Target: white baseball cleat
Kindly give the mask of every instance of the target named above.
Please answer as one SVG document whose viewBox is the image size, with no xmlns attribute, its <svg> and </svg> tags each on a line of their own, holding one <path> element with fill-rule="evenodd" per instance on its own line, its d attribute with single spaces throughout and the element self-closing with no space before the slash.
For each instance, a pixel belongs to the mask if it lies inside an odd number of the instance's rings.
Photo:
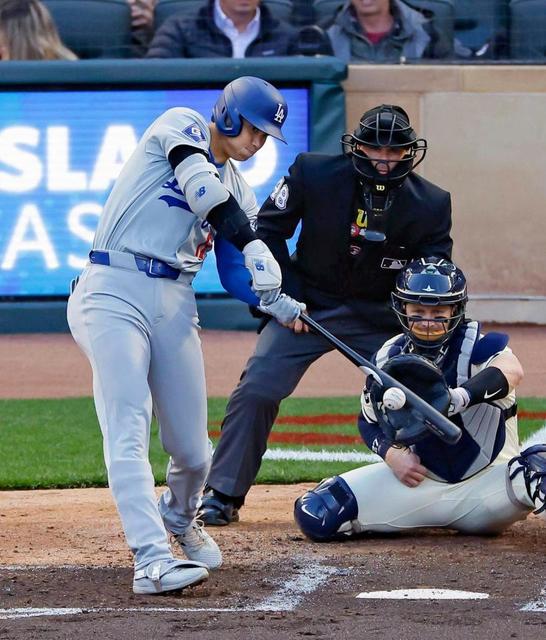
<svg viewBox="0 0 546 640">
<path fill-rule="evenodd" d="M 221 552 L 218 546 L 211 536 L 205 530 L 202 521 L 198 520 L 194 520 L 184 533 L 179 535 L 173 535 L 172 542 L 176 542 L 188 559 L 202 563 L 209 569 L 216 569 L 220 567 L 223 561 Z"/>
<path fill-rule="evenodd" d="M 206 567 L 202 563 L 172 559 L 149 563 L 146 567 L 135 571 L 133 583 L 133 592 L 136 594 L 158 594 L 181 589 L 189 586 L 198 584 L 207 579 L 209 575 Z"/>
</svg>

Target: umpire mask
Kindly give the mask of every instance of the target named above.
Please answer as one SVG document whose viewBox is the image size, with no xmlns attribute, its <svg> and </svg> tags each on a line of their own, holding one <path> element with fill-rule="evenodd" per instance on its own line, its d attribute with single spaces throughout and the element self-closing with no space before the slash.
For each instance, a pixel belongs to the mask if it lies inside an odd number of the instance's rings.
<svg viewBox="0 0 546 640">
<path fill-rule="evenodd" d="M 364 239 L 381 242 L 385 240 L 385 217 L 393 203 L 393 190 L 401 186 L 406 178 L 425 157 L 427 148 L 426 140 L 417 137 L 409 121 L 409 116 L 401 107 L 394 105 L 381 105 L 364 113 L 357 128 L 353 134 L 344 134 L 341 140 L 344 153 L 352 157 L 353 164 L 360 177 L 363 199 L 368 221 Z"/>
</svg>

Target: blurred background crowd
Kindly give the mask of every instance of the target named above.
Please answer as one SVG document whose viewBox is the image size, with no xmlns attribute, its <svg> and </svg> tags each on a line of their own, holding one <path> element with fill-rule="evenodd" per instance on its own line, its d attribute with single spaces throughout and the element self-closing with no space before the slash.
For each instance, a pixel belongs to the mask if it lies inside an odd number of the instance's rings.
<svg viewBox="0 0 546 640">
<path fill-rule="evenodd" d="M 499 62 L 543 64 L 546 59 L 546 0 L 0 0 L 0 59 L 4 61 L 140 57 L 159 58 L 263 57 L 305 55 L 333 55 L 348 63 L 400 63 L 450 61 L 458 63 Z"/>
</svg>

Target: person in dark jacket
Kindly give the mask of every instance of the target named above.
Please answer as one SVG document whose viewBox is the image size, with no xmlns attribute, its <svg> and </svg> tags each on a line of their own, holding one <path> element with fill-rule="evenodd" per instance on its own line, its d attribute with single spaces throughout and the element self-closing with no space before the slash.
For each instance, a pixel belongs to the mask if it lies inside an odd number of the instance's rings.
<svg viewBox="0 0 546 640">
<path fill-rule="evenodd" d="M 388 305 L 396 276 L 409 260 L 430 255 L 449 259 L 451 255 L 451 194 L 412 172 L 426 154 L 426 140 L 417 139 L 406 112 L 398 106 L 382 105 L 364 113 L 356 132 L 342 137 L 345 153 L 338 155 L 303 153 L 298 155 L 287 176 L 281 179 L 258 213 L 257 234 L 266 243 L 281 266 L 284 290 L 292 297 L 305 303 L 310 315 L 367 359 L 388 339 L 398 332 L 396 317 Z M 287 327 L 270 321 L 259 336 L 256 348 L 228 402 L 220 439 L 215 452 L 199 517 L 209 525 L 225 525 L 238 519 L 238 511 L 257 474 L 281 400 L 290 395 L 310 365 L 333 347 L 321 337 L 306 330 L 301 320 L 297 319 Z M 301 226 L 295 253 L 290 257 L 286 243 L 300 222 Z"/>
<path fill-rule="evenodd" d="M 299 53 L 299 31 L 290 26 L 275 19 L 265 4 L 261 5 L 259 0 L 210 0 L 194 14 L 187 12 L 176 14 L 167 19 L 160 27 L 151 43 L 147 56 L 153 58 L 265 57 L 294 55 Z M 325 36 L 323 50 L 316 53 L 330 53 L 329 44 Z"/>
<path fill-rule="evenodd" d="M 406 60 L 447 58 L 453 55 L 453 45 L 446 36 L 437 29 L 431 20 L 418 11 L 400 0 L 350 0 L 340 11 L 327 31 L 335 56 L 346 62 L 385 62 L 398 63 Z"/>
</svg>

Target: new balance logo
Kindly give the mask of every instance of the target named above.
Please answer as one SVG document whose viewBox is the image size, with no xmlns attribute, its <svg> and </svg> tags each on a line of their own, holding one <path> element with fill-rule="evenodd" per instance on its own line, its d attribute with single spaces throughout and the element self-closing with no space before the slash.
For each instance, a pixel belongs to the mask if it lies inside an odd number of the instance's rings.
<svg viewBox="0 0 546 640">
<path fill-rule="evenodd" d="M 285 118 L 285 113 L 283 105 L 280 103 L 278 103 L 278 107 L 276 112 L 274 116 L 274 120 L 279 123 L 282 124 Z"/>
<path fill-rule="evenodd" d="M 257 271 L 265 271 L 265 266 L 263 262 L 261 261 L 256 260 L 255 263 L 255 267 Z"/>
</svg>

